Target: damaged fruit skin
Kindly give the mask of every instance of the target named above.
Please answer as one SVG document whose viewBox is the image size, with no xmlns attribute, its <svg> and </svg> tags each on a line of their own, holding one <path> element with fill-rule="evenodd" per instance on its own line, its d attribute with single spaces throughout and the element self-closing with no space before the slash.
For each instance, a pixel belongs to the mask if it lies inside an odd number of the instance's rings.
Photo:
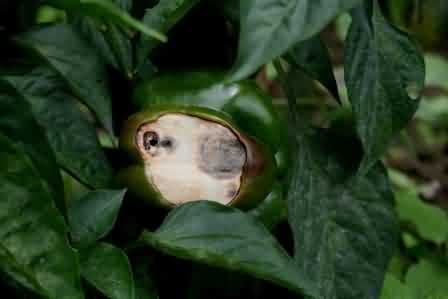
<svg viewBox="0 0 448 299">
<path fill-rule="evenodd" d="M 239 138 L 246 148 L 247 158 L 239 192 L 229 205 L 245 209 L 252 208 L 267 197 L 272 190 L 274 183 L 285 174 L 287 161 L 282 158 L 286 156 L 286 145 L 281 137 L 283 133 L 281 124 L 275 111 L 270 98 L 265 95 L 250 81 L 244 81 L 236 83 L 224 83 L 224 74 L 217 72 L 191 72 L 161 75 L 156 78 L 139 84 L 136 89 L 133 100 L 139 111 L 131 116 L 125 124 L 120 135 L 120 148 L 130 156 L 134 164 L 120 171 L 117 179 L 133 193 L 149 203 L 168 208 L 175 207 L 172 203 L 165 199 L 149 182 L 145 168 L 145 163 L 141 151 L 136 144 L 136 134 L 142 126 L 170 113 L 183 114 L 215 122 L 232 130 Z"/>
</svg>

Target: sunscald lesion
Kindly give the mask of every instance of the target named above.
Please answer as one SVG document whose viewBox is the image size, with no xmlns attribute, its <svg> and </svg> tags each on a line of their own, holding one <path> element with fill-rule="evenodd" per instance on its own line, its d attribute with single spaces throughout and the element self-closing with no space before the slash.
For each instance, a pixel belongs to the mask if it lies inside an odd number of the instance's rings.
<svg viewBox="0 0 448 299">
<path fill-rule="evenodd" d="M 219 123 L 194 116 L 178 113 L 168 113 L 140 126 L 136 136 L 136 144 L 145 163 L 145 170 L 151 183 L 161 194 L 166 200 L 174 204 L 178 204 L 198 200 L 207 200 L 216 201 L 227 205 L 238 196 L 241 184 L 247 157 L 245 145 L 240 141 L 239 137 L 231 128 Z"/>
</svg>

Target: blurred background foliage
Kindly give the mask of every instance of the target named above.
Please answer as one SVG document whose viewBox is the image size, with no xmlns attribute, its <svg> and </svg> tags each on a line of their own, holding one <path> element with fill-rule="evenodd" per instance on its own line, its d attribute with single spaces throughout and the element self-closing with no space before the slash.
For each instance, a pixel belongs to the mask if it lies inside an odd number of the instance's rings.
<svg viewBox="0 0 448 299">
<path fill-rule="evenodd" d="M 412 34 L 419 42 L 425 55 L 427 77 L 425 90 L 418 113 L 409 126 L 392 145 L 384 160 L 388 167 L 396 198 L 396 210 L 401 222 L 401 241 L 386 278 L 381 299 L 448 299 L 448 109 L 448 0 L 382 0 L 381 4 L 390 21 L 399 28 Z M 343 61 L 344 57 L 344 39 L 351 21 L 349 14 L 341 16 L 329 26 L 322 36 L 331 53 L 342 102 L 342 107 L 318 83 L 314 83 L 304 75 L 301 81 L 302 96 L 298 105 L 317 125 L 337 127 L 347 131 L 352 121 L 349 104 L 344 85 Z M 258 76 L 258 81 L 263 88 L 274 96 L 279 107 L 283 106 L 284 97 L 280 89 L 272 80 L 277 75 L 274 68 L 269 65 Z"/>
<path fill-rule="evenodd" d="M 401 221 L 401 243 L 386 279 L 383 295 L 383 299 L 396 298 L 417 298 L 439 299 L 448 298 L 448 218 L 447 214 L 448 202 L 448 42 L 448 0 L 390 0 L 383 1 L 392 22 L 402 29 L 413 33 L 420 42 L 425 53 L 426 69 L 427 74 L 426 89 L 420 108 L 414 120 L 391 148 L 385 160 L 389 167 L 391 178 L 395 188 L 397 212 Z M 393 295 L 400 290 L 400 296 Z"/>
</svg>

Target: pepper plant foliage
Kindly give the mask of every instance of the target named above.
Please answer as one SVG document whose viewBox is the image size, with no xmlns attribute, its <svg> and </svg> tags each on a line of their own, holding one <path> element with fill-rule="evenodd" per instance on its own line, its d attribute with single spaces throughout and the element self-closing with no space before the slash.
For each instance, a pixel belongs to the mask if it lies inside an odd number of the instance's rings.
<svg viewBox="0 0 448 299">
<path fill-rule="evenodd" d="M 171 298 L 270 298 L 277 295 L 285 298 L 378 299 L 388 263 L 396 246 L 398 228 L 389 181 L 380 159 L 390 143 L 415 114 L 424 82 L 424 62 L 413 38 L 389 24 L 376 0 L 234 0 L 220 1 L 194 0 L 60 0 L 54 1 L 10 0 L 1 3 L 0 35 L 2 42 L 0 76 L 0 284 L 10 298 L 82 299 L 87 298 L 136 299 Z M 249 212 L 205 201 L 184 204 L 168 212 L 145 206 L 114 182 L 115 169 L 126 162 L 117 149 L 117 137 L 124 120 L 134 111 L 130 99 L 134 84 L 163 72 L 220 68 L 226 70 L 228 83 L 252 77 L 264 65 L 273 61 L 278 74 L 277 79 L 287 96 L 289 115 L 284 117 L 291 145 L 289 174 L 280 184 L 287 187 L 270 212 L 258 218 L 259 211 Z M 325 86 L 338 102 L 340 98 L 328 51 L 318 34 L 341 13 L 351 13 L 352 21 L 345 45 L 345 79 L 353 118 L 352 127 L 343 129 L 314 127 L 297 109 L 298 97 L 297 82 L 305 74 Z"/>
</svg>

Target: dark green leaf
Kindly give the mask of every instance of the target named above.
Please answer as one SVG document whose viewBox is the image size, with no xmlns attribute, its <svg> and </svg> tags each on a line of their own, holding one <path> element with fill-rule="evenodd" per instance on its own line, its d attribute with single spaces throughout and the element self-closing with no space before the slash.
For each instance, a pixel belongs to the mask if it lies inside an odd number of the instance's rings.
<svg viewBox="0 0 448 299">
<path fill-rule="evenodd" d="M 135 291 L 135 299 L 157 299 L 159 298 L 157 290 L 149 274 L 151 270 L 151 264 L 146 256 L 137 256 L 133 264 L 134 273 Z"/>
<path fill-rule="evenodd" d="M 52 66 L 61 76 L 71 88 L 74 93 L 90 108 L 94 111 L 103 126 L 111 133 L 113 132 L 112 127 L 112 121 L 111 102 L 107 84 L 107 75 L 103 64 L 92 48 L 68 25 L 61 24 L 51 26 L 38 28 L 20 35 L 15 39 L 19 44 L 36 52 Z"/>
<path fill-rule="evenodd" d="M 143 20 L 144 24 L 161 32 L 166 33 L 196 5 L 200 0 L 160 0 L 156 6 L 146 11 Z M 159 43 L 158 41 L 149 39 L 143 36 L 137 48 L 137 65 L 140 66 L 145 60 L 148 55 Z"/>
<path fill-rule="evenodd" d="M 79 16 L 75 15 L 72 19 L 72 23 L 89 42 L 94 45 L 104 61 L 108 64 L 119 70 L 129 78 L 132 78 L 133 74 L 133 58 L 131 41 L 129 35 L 124 30 L 109 22 L 103 23 L 94 18 L 86 16 Z"/>
<path fill-rule="evenodd" d="M 274 229 L 281 222 L 286 220 L 286 213 L 287 215 L 286 206 L 286 201 L 284 197 L 282 185 L 280 183 L 276 183 L 273 188 L 271 193 L 256 207 L 248 212 L 253 216 L 259 220 L 262 223 L 270 230 Z"/>
<path fill-rule="evenodd" d="M 63 195 L 62 181 L 57 163 L 53 152 L 44 132 L 33 116 L 30 105 L 23 99 L 17 96 L 8 95 L 4 94 L 0 94 L 0 132 L 10 138 L 20 147 L 22 151 L 26 152 L 35 165 L 43 182 L 52 193 L 54 199 L 59 209 L 65 213 L 65 205 Z"/>
<path fill-rule="evenodd" d="M 12 85 L 31 105 L 35 117 L 40 125 L 44 128 L 59 165 L 87 185 L 96 188 L 107 188 L 112 180 L 112 169 L 103 152 L 98 141 L 95 128 L 89 122 L 80 110 L 75 100 L 63 91 L 65 87 L 60 81 L 59 76 L 47 67 L 38 67 L 21 76 L 11 76 L 2 78 Z"/>
<path fill-rule="evenodd" d="M 139 277 L 136 277 L 135 280 L 136 289 L 135 290 L 135 298 L 138 299 L 158 299 L 159 297 L 156 290 L 155 286 L 148 276 L 143 276 Z"/>
<path fill-rule="evenodd" d="M 130 12 L 133 6 L 133 0 L 114 0 L 114 1 L 117 5 L 119 7 L 123 10 Z"/>
<path fill-rule="evenodd" d="M 5 270 L 3 272 L 0 266 L 0 288 L 2 291 L 2 296 L 5 296 L 5 298 L 24 299 L 45 299 L 38 291 L 33 291 L 29 288 L 24 287 L 24 285 L 18 282 L 18 280 L 12 275 Z"/>
<path fill-rule="evenodd" d="M 374 1 L 371 16 L 367 6 L 355 11 L 347 40 L 345 73 L 349 99 L 352 104 L 357 122 L 357 131 L 362 141 L 365 152 L 365 157 L 361 166 L 361 172 L 365 173 L 381 158 L 394 136 L 411 120 L 419 105 L 420 94 L 424 86 L 425 70 L 424 61 L 414 41 L 407 34 L 396 29 L 389 24 L 382 14 L 377 1 Z"/>
<path fill-rule="evenodd" d="M 215 7 L 222 12 L 222 14 L 226 17 L 231 21 L 236 23 L 239 22 L 240 18 L 240 0 L 230 0 L 222 1 L 208 0 L 209 4 Z"/>
<path fill-rule="evenodd" d="M 32 271 L 28 269 L 19 263 L 16 262 L 14 255 L 9 252 L 1 243 L 0 246 L 0 270 L 9 276 L 8 277 L 21 286 L 43 297 L 48 298 L 48 295 L 46 291 L 40 284 Z M 1 133 L 0 138 L 2 138 Z"/>
<path fill-rule="evenodd" d="M 299 68 L 312 78 L 318 81 L 331 92 L 334 97 L 339 101 L 340 101 L 338 89 L 329 52 L 326 46 L 320 38 L 317 36 L 296 44 L 288 53 L 286 57 L 289 63 L 294 67 Z"/>
<path fill-rule="evenodd" d="M 288 194 L 288 218 L 294 237 L 295 258 L 302 274 L 307 276 L 313 283 L 313 287 L 319 289 L 322 298 L 365 299 L 375 299 L 379 297 L 386 269 L 398 243 L 398 222 L 394 214 L 393 196 L 384 167 L 377 165 L 365 176 L 356 176 L 358 162 L 360 158 L 361 146 L 356 139 L 327 130 L 312 129 L 299 115 L 295 102 L 297 95 L 294 72 L 286 75 L 282 67 L 276 65 L 285 88 L 288 98 L 294 136 L 295 155 L 291 173 L 291 182 Z"/>
<path fill-rule="evenodd" d="M 117 191 L 107 190 L 101 190 L 99 191 L 94 191 L 89 193 L 74 203 L 68 210 L 68 217 L 73 240 L 75 242 L 84 246 L 98 240 L 106 235 L 113 227 L 120 209 L 125 192 L 124 190 Z"/>
<path fill-rule="evenodd" d="M 298 145 L 299 150 L 294 167 L 294 173 L 288 199 L 289 220 L 294 234 L 295 256 L 302 273 L 309 276 L 324 297 L 332 295 L 336 298 L 352 299 L 365 298 L 378 299 L 387 266 L 397 243 L 397 231 L 398 225 L 393 210 L 393 197 L 385 171 L 382 167 L 378 166 L 372 169 L 366 177 L 353 177 L 350 172 L 354 173 L 353 158 L 349 153 L 353 146 L 351 142 L 341 137 L 326 136 L 321 132 L 302 137 Z M 338 149 L 338 143 L 349 145 L 344 149 Z"/>
<path fill-rule="evenodd" d="M 79 11 L 86 15 L 101 17 L 119 24 L 132 28 L 141 32 L 149 37 L 165 42 L 166 38 L 163 34 L 147 26 L 141 22 L 135 19 L 125 11 L 121 9 L 116 4 L 109 0 L 44 0 L 47 2 L 57 7 L 71 11 Z"/>
<path fill-rule="evenodd" d="M 128 78 L 132 78 L 133 74 L 133 51 L 129 33 L 128 33 L 122 28 L 109 21 L 102 22 L 101 20 L 92 17 L 76 14 L 72 14 L 72 22 L 74 25 L 81 33 L 97 49 L 104 60 L 110 65 L 123 72 Z M 115 3 L 122 9 L 128 12 L 132 9 L 132 0 L 114 0 Z"/>
<path fill-rule="evenodd" d="M 269 281 L 306 295 L 315 295 L 314 289 L 310 288 L 307 275 L 301 275 L 297 270 L 292 259 L 262 224 L 258 223 L 255 219 L 237 209 L 224 206 L 213 202 L 200 201 L 183 205 L 173 210 L 167 217 L 162 225 L 155 233 L 145 232 L 142 236 L 143 241 L 166 253 L 177 257 L 196 261 L 231 270 L 240 271 L 261 279 Z"/>
<path fill-rule="evenodd" d="M 283 54 L 296 44 L 312 37 L 319 32 L 335 17 L 339 14 L 356 6 L 362 2 L 358 0 L 286 0 L 281 1 L 275 0 L 248 0 L 240 2 L 240 17 L 241 27 L 238 57 L 234 67 L 231 79 L 236 81 L 247 77 L 257 70 L 261 66 L 269 62 L 275 58 Z"/>
<path fill-rule="evenodd" d="M 82 276 L 92 285 L 99 290 L 110 299 L 135 299 L 134 282 L 131 267 L 128 259 L 126 255 L 122 250 L 107 243 L 96 243 L 93 247 L 81 250 L 80 254 L 81 258 L 81 268 Z"/>
<path fill-rule="evenodd" d="M 64 185 L 65 199 L 67 206 L 69 206 L 74 202 L 90 192 L 91 190 L 76 179 L 70 175 L 63 171 L 61 171 L 62 176 Z"/>
<path fill-rule="evenodd" d="M 35 289 L 39 289 L 41 294 L 48 298 L 61 299 L 82 299 L 83 295 L 80 283 L 79 270 L 76 254 L 68 244 L 66 227 L 62 216 L 55 207 L 52 197 L 36 169 L 27 155 L 8 138 L 0 134 L 0 267 L 10 269 L 14 269 L 20 277 L 26 277 L 28 284 L 32 284 Z"/>
</svg>

